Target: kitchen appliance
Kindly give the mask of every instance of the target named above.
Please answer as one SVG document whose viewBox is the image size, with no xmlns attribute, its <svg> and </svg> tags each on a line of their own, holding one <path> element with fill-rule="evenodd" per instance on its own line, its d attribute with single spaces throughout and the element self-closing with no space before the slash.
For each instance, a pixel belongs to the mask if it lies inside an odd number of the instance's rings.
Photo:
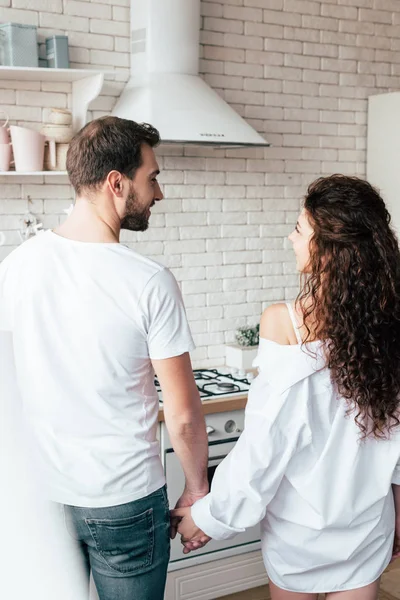
<svg viewBox="0 0 400 600">
<path fill-rule="evenodd" d="M 245 371 L 238 371 L 234 369 L 195 369 L 193 372 L 197 387 L 202 401 L 213 399 L 217 397 L 233 397 L 241 395 L 247 395 L 251 382 L 254 377 L 253 373 L 245 373 Z M 155 378 L 155 384 L 158 394 L 160 402 L 162 402 L 162 391 L 157 378 Z"/>
<path fill-rule="evenodd" d="M 202 144 L 224 146 L 269 146 L 268 142 L 248 124 L 213 90 L 206 84 L 199 74 L 200 0 L 131 0 L 131 76 L 116 105 L 112 114 L 119 117 L 152 124 L 159 130 L 163 141 L 169 143 Z"/>
<path fill-rule="evenodd" d="M 260 545 L 260 526 L 257 525 L 236 536 L 232 539 L 219 541 L 212 540 L 203 548 L 187 555 L 183 555 L 179 535 L 171 542 L 171 559 L 169 570 L 171 571 L 259 549 Z M 244 427 L 244 409 L 210 414 L 205 415 L 206 426 L 209 442 L 209 453 L 207 474 L 210 486 L 217 467 L 233 448 Z M 229 369 L 195 369 L 194 375 L 201 398 L 203 402 L 217 399 L 235 397 L 247 395 L 253 374 L 243 372 L 233 372 Z M 184 474 L 173 448 L 166 425 L 162 422 L 160 437 L 161 454 L 166 478 L 170 507 L 174 507 L 184 488 L 185 479 Z M 155 381 L 161 404 L 162 394 L 157 380 Z"/>
<path fill-rule="evenodd" d="M 7 66 L 38 67 L 37 27 L 33 25 L 10 23 L 2 23 L 0 26 L 0 32 L 2 32 L 2 41 L 3 53 L 2 64 Z"/>
<path fill-rule="evenodd" d="M 69 68 L 69 61 L 68 38 L 67 36 L 59 35 L 54 35 L 46 39 L 46 54 L 47 66 L 50 68 Z"/>
</svg>

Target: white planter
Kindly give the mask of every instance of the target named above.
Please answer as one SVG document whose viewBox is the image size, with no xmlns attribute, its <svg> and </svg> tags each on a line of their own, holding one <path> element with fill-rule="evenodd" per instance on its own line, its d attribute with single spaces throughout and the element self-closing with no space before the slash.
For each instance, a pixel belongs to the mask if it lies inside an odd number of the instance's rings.
<svg viewBox="0 0 400 600">
<path fill-rule="evenodd" d="M 256 357 L 258 349 L 258 346 L 241 346 L 237 344 L 229 344 L 225 345 L 226 353 L 226 366 L 233 367 L 239 369 L 244 369 L 244 370 L 252 368 L 253 361 Z"/>
</svg>

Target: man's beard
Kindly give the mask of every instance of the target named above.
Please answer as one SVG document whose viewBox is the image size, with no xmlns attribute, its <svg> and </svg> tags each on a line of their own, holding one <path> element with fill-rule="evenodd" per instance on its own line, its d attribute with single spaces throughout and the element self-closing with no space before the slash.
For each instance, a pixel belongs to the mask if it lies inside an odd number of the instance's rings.
<svg viewBox="0 0 400 600">
<path fill-rule="evenodd" d="M 132 190 L 127 197 L 126 206 L 126 213 L 121 222 L 121 229 L 133 231 L 146 231 L 149 225 L 149 215 L 148 213 L 149 207 L 143 208 L 138 205 L 137 195 Z"/>
</svg>

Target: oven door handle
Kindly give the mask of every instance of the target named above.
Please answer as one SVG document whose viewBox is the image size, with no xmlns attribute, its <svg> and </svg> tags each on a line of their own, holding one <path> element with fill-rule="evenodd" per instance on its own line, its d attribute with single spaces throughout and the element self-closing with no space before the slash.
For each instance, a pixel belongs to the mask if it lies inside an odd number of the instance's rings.
<svg viewBox="0 0 400 600">
<path fill-rule="evenodd" d="M 212 467 L 217 465 L 215 464 L 216 462 L 218 466 L 218 464 L 228 455 L 220 455 L 218 456 L 210 457 L 208 461 L 208 467 Z"/>
</svg>

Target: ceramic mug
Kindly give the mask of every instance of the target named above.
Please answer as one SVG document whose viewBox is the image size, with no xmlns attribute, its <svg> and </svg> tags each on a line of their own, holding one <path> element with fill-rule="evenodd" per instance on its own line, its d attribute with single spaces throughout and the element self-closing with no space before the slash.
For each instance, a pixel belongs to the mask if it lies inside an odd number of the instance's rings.
<svg viewBox="0 0 400 600">
<path fill-rule="evenodd" d="M 49 141 L 50 147 L 50 163 L 55 165 L 55 142 L 47 139 L 44 135 L 34 130 L 28 128 L 17 126 L 10 126 L 11 137 L 16 171 L 30 172 L 43 171 L 45 141 Z"/>
<path fill-rule="evenodd" d="M 0 172 L 9 171 L 11 162 L 11 147 L 10 143 L 0 143 Z"/>
<path fill-rule="evenodd" d="M 6 116 L 5 121 L 1 126 L 0 124 L 0 144 L 8 144 L 10 141 L 8 129 L 7 127 L 9 119 L 8 114 L 4 111 L 0 110 L 0 113 L 2 113 Z"/>
<path fill-rule="evenodd" d="M 70 111 L 66 109 L 52 108 L 49 113 L 48 122 L 57 125 L 65 125 L 69 126 L 72 122 L 72 115 Z"/>
<path fill-rule="evenodd" d="M 42 132 L 47 138 L 52 139 L 57 143 L 69 143 L 73 136 L 73 131 L 71 126 L 65 125 L 59 125 L 47 124 L 42 127 Z"/>
</svg>

